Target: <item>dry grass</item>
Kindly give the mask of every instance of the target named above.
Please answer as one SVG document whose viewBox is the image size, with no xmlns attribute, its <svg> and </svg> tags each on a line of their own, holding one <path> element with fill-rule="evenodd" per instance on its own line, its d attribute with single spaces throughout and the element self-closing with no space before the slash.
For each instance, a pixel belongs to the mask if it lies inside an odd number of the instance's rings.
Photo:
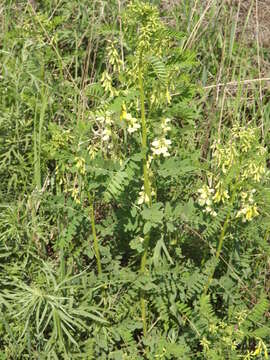
<svg viewBox="0 0 270 360">
<path fill-rule="evenodd" d="M 256 42 L 257 21 L 258 19 L 258 29 L 259 41 L 261 46 L 265 48 L 270 47 L 270 0 L 257 0 L 257 4 L 258 10 L 256 14 L 256 0 L 246 0 L 242 2 L 241 7 L 240 26 L 239 31 L 241 31 L 241 25 L 243 26 L 250 10 L 250 17 L 249 17 L 245 33 L 243 38 L 247 43 L 252 44 L 255 40 Z M 234 2 L 236 3 L 240 1 L 238 0 Z M 258 18 L 257 20 L 257 16 L 258 14 Z"/>
</svg>

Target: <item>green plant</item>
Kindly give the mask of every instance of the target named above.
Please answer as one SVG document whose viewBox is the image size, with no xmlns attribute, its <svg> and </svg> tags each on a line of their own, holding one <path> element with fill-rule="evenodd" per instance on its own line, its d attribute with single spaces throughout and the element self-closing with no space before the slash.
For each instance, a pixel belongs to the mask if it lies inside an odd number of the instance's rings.
<svg viewBox="0 0 270 360">
<path fill-rule="evenodd" d="M 201 206 L 205 206 L 205 212 L 215 217 L 217 216 L 216 207 L 221 203 L 224 207 L 228 206 L 227 214 L 218 239 L 216 255 L 215 256 L 217 261 L 219 260 L 225 236 L 231 221 L 235 218 L 242 218 L 243 222 L 250 221 L 254 218 L 259 215 L 258 207 L 254 199 L 254 194 L 267 179 L 266 172 L 266 149 L 260 143 L 255 128 L 242 128 L 236 125 L 231 132 L 231 137 L 229 141 L 223 145 L 219 143 L 213 144 L 213 161 L 212 159 L 213 169 L 208 176 L 208 180 L 211 185 L 204 185 L 199 191 L 200 195 L 198 201 Z M 205 288 L 206 294 L 213 277 L 215 268 L 210 276 Z"/>
<path fill-rule="evenodd" d="M 267 60 L 257 41 L 255 46 L 245 46 L 244 37 L 252 19 L 252 3 L 248 6 L 242 2 L 229 7 L 227 2 L 110 0 L 106 1 L 47 1 L 5 1 L 0 7 L 0 68 L 0 177 L 0 358 L 7 359 L 172 359 L 267 359 L 269 351 L 269 225 L 270 203 L 268 157 L 269 139 L 269 91 L 262 80 L 257 81 Z"/>
</svg>

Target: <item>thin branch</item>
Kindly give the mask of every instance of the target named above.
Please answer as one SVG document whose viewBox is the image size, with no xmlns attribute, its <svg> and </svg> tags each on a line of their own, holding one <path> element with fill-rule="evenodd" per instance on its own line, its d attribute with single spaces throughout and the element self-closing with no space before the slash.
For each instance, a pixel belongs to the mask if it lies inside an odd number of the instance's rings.
<svg viewBox="0 0 270 360">
<path fill-rule="evenodd" d="M 209 0 L 204 11 L 203 12 L 200 18 L 194 27 L 190 35 L 185 44 L 183 49 L 185 50 L 186 49 L 191 45 L 197 33 L 198 32 L 201 25 L 208 11 L 211 7 L 214 1 L 213 0 Z"/>
<path fill-rule="evenodd" d="M 258 11 L 258 0 L 256 0 L 256 34 L 257 52 L 257 57 L 258 71 L 259 79 L 261 79 L 261 70 L 260 55 L 260 49 L 259 32 L 259 28 Z M 261 80 L 260 81 L 260 99 L 262 103 L 262 89 Z"/>
<path fill-rule="evenodd" d="M 53 49 L 58 59 L 61 63 L 63 70 L 65 69 L 70 80 L 76 89 L 79 90 L 78 86 L 77 85 L 69 71 L 67 67 L 64 63 L 62 58 L 59 52 L 53 42 L 53 38 L 51 38 L 47 31 L 44 27 L 37 14 L 30 0 L 28 0 L 28 4 L 33 16 L 39 24 L 46 37 L 48 41 L 48 43 Z"/>
<path fill-rule="evenodd" d="M 236 86 L 242 84 L 247 84 L 259 82 L 260 84 L 263 81 L 270 81 L 270 77 L 268 78 L 264 78 L 250 79 L 239 81 L 233 81 L 225 83 L 221 83 L 207 86 L 204 87 L 204 89 L 211 89 L 219 87 L 232 86 Z"/>
</svg>

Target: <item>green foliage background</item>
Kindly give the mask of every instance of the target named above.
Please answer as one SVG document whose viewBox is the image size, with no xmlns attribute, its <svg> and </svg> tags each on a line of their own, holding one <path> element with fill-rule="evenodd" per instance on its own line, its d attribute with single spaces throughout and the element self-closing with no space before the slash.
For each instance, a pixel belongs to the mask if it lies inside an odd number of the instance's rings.
<svg viewBox="0 0 270 360">
<path fill-rule="evenodd" d="M 236 209 L 239 203 L 222 203 L 217 206 L 217 216 L 211 217 L 198 203 L 198 189 L 209 182 L 209 176 L 219 176 L 214 166 L 212 145 L 216 142 L 229 146 L 234 124 L 257 129 L 255 143 L 248 156 L 256 162 L 256 145 L 266 147 L 265 166 L 268 162 L 269 138 L 269 90 L 259 82 L 243 83 L 245 79 L 257 78 L 256 55 L 269 62 L 266 50 L 244 46 L 243 37 L 237 35 L 239 8 L 228 7 L 226 2 L 213 1 L 209 7 L 196 1 L 180 1 L 168 6 L 161 1 L 52 1 L 4 1 L 0 7 L 1 36 L 0 40 L 0 359 L 268 359 L 270 335 L 269 306 L 269 227 L 270 199 L 268 169 L 263 180 L 254 185 L 250 178 L 245 183 L 248 189 L 255 187 L 259 215 L 246 223 L 236 219 Z M 170 117 L 170 157 L 153 157 L 149 173 L 153 202 L 137 202 L 144 183 L 143 170 L 153 142 L 162 135 L 161 121 Z M 141 122 L 139 74 L 141 70 L 142 75 L 146 116 L 147 148 L 142 147 L 140 130 L 130 135 L 123 116 L 125 109 Z M 235 168 L 224 180 L 229 188 L 234 186 Z M 146 333 L 141 310 L 142 298 L 146 306 Z M 104 120 L 109 117 L 109 138 L 104 137 Z M 219 257 L 216 251 L 223 231 L 223 247 Z M 141 257 L 146 253 L 146 266 L 142 272 Z M 214 86 L 232 81 L 234 86 Z"/>
</svg>

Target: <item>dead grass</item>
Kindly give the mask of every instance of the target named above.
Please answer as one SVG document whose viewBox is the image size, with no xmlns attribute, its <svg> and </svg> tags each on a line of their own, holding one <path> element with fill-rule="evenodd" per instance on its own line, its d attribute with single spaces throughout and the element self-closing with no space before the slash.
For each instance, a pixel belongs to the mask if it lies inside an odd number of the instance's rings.
<svg viewBox="0 0 270 360">
<path fill-rule="evenodd" d="M 270 46 L 270 0 L 242 0 L 241 4 L 239 22 L 237 33 L 237 38 L 243 43 L 248 46 L 257 48 L 257 55 L 253 62 L 257 61 L 257 64 L 260 68 L 260 72 L 259 77 L 269 77 L 270 71 L 270 54 L 269 50 Z M 240 0 L 234 0 L 234 3 L 239 3 Z"/>
<path fill-rule="evenodd" d="M 244 0 L 241 5 L 240 20 L 240 26 L 239 31 L 241 31 L 241 24 L 243 27 L 251 7 L 251 10 L 243 40 L 250 44 L 254 43 L 256 40 L 257 23 L 256 8 L 256 0 Z M 270 0 L 257 0 L 258 12 L 258 32 L 260 45 L 265 48 L 270 47 Z M 234 2 L 240 2 L 238 0 Z"/>
</svg>

